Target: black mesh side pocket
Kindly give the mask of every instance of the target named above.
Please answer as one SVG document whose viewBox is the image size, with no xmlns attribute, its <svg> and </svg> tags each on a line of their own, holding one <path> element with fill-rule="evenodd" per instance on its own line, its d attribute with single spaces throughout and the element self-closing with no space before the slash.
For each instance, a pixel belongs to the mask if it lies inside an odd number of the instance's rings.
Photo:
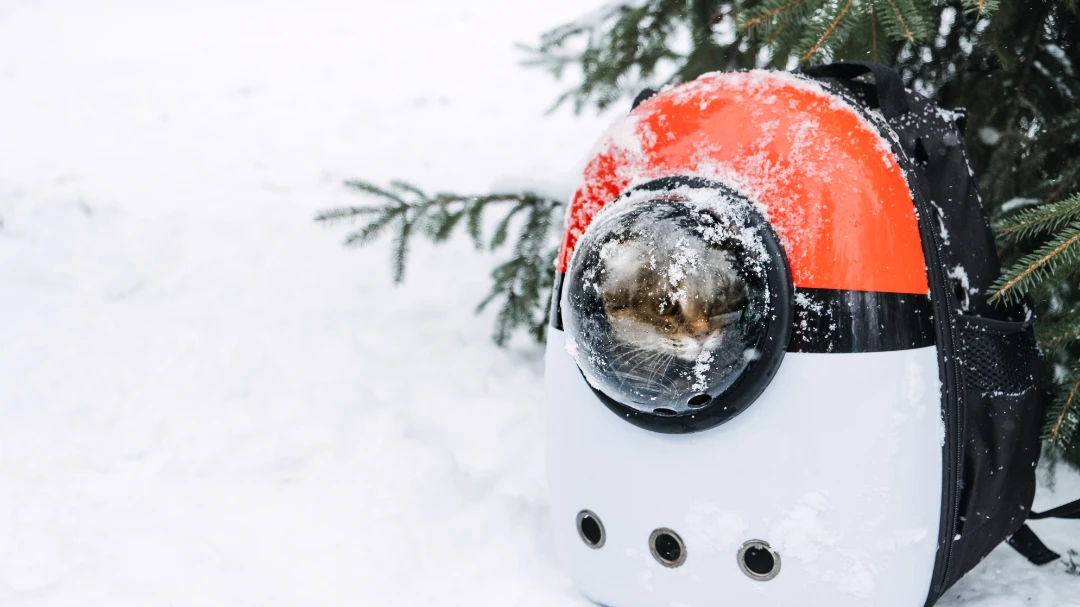
<svg viewBox="0 0 1080 607">
<path fill-rule="evenodd" d="M 972 316 L 959 316 L 956 325 L 959 338 L 958 365 L 962 379 L 963 412 L 961 429 L 963 456 L 958 532 L 954 542 L 953 582 L 959 578 L 1020 527 L 1026 520 L 1034 497 L 1036 482 L 1035 469 L 1040 453 L 1040 433 L 1045 413 L 1045 401 L 1039 387 L 1039 357 L 1032 324 L 995 320 Z"/>
<path fill-rule="evenodd" d="M 1002 321 L 972 316 L 961 316 L 958 320 L 957 327 L 961 336 L 960 364 L 965 373 L 967 388 L 987 393 L 1017 394 L 1035 386 L 1036 382 L 1038 352 L 1032 324 Z"/>
</svg>

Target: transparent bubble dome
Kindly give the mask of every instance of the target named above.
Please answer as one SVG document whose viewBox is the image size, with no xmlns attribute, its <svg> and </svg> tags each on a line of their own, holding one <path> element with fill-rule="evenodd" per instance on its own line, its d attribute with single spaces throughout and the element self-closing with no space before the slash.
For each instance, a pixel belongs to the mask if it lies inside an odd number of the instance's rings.
<svg viewBox="0 0 1080 607">
<path fill-rule="evenodd" d="M 706 193 L 708 200 L 652 192 L 636 200 L 619 199 L 599 214 L 578 244 L 564 281 L 562 315 L 570 349 L 588 383 L 602 394 L 633 410 L 658 416 L 673 416 L 725 406 L 723 395 L 738 382 L 763 353 L 770 316 L 768 259 L 761 232 L 748 218 L 748 204 L 736 205 L 719 192 Z"/>
</svg>

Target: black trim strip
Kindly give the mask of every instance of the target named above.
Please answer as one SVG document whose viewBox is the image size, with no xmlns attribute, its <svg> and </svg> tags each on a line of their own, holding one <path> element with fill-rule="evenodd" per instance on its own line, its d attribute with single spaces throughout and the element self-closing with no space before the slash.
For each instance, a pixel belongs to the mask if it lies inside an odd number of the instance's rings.
<svg viewBox="0 0 1080 607">
<path fill-rule="evenodd" d="M 932 305 L 928 295 L 824 289 L 796 288 L 795 298 L 793 331 L 787 348 L 787 352 L 810 353 L 863 353 L 893 351 L 928 347 L 936 344 Z M 563 331 L 561 296 L 564 275 L 558 272 L 553 289 L 550 316 L 550 327 Z"/>
<path fill-rule="evenodd" d="M 553 286 L 550 307 L 550 326 L 555 329 L 560 330 L 564 330 L 561 305 L 561 297 L 565 275 L 564 273 L 556 272 L 555 281 Z"/>
<path fill-rule="evenodd" d="M 793 333 L 788 348 L 788 352 L 819 353 L 859 353 L 892 351 L 919 348 L 935 345 L 935 332 L 931 302 L 927 295 L 823 289 L 797 289 L 795 297 L 795 317 Z"/>
</svg>

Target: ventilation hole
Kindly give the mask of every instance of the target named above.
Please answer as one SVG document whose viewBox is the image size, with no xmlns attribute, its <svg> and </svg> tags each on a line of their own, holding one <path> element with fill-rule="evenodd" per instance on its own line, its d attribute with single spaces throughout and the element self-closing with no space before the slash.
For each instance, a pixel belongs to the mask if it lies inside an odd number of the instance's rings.
<svg viewBox="0 0 1080 607">
<path fill-rule="evenodd" d="M 708 394 L 699 394 L 692 397 L 688 400 L 688 405 L 691 407 L 700 407 L 705 405 L 709 403 L 712 399 Z"/>
<path fill-rule="evenodd" d="M 653 414 L 664 416 L 673 416 L 678 414 L 675 410 L 667 408 L 657 408 L 653 410 Z"/>
<path fill-rule="evenodd" d="M 661 528 L 654 531 L 650 537 L 650 550 L 655 559 L 666 567 L 674 568 L 684 564 L 686 557 L 686 549 L 680 537 L 673 530 Z"/>
<path fill-rule="evenodd" d="M 577 517 L 577 527 L 579 535 L 585 544 L 590 547 L 596 549 L 600 548 L 604 545 L 606 537 L 603 525 L 599 518 L 593 512 L 586 510 L 582 510 Z"/>
<path fill-rule="evenodd" d="M 752 572 L 758 575 L 763 576 L 771 573 L 775 565 L 775 560 L 769 551 L 763 548 L 750 547 L 744 556 L 744 560 L 748 569 Z"/>
<path fill-rule="evenodd" d="M 929 159 L 927 150 L 926 149 L 921 138 L 916 138 L 914 145 L 914 160 L 920 164 L 926 165 Z"/>
<path fill-rule="evenodd" d="M 954 293 L 957 301 L 961 308 L 965 311 L 969 310 L 970 300 L 968 291 L 960 281 L 953 281 Z"/>
<path fill-rule="evenodd" d="M 961 135 L 966 132 L 967 120 L 967 115 L 965 110 L 954 110 L 955 118 L 955 124 Z"/>
<path fill-rule="evenodd" d="M 780 570 L 781 564 L 779 555 L 771 549 L 768 543 L 760 540 L 752 540 L 745 543 L 740 550 L 737 558 L 740 569 L 750 578 L 759 581 L 767 581 L 776 577 Z"/>
</svg>

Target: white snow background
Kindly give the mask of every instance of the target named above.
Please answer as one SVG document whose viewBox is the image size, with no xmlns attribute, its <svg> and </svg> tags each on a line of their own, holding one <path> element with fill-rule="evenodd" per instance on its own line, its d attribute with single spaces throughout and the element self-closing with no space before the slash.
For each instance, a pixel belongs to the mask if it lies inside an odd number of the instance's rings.
<svg viewBox="0 0 1080 607">
<path fill-rule="evenodd" d="M 0 4 L 0 476 L 0 606 L 345 605 L 584 606 L 552 554 L 546 510 L 540 351 L 523 339 L 502 351 L 489 342 L 492 314 L 472 315 L 496 258 L 475 252 L 462 239 L 439 249 L 417 243 L 404 287 L 391 287 L 386 243 L 352 251 L 340 247 L 343 229 L 327 230 L 311 221 L 317 209 L 365 202 L 341 186 L 345 178 L 410 179 L 427 188 L 482 192 L 500 184 L 556 183 L 566 195 L 583 157 L 612 116 L 541 115 L 565 85 L 520 67 L 514 45 L 589 8 L 571 0 L 538 3 L 320 0 L 306 2 L 193 0 L 185 2 L 3 0 Z M 1060 563 L 1037 569 L 1003 547 L 951 592 L 944 605 L 1017 606 L 1080 605 L 1080 577 L 1066 575 Z M 1054 548 L 1080 547 L 1080 523 L 1049 521 L 1033 525 Z M 1040 493 L 1037 509 L 1080 496 L 1080 476 L 1062 473 L 1056 494 Z"/>
</svg>

